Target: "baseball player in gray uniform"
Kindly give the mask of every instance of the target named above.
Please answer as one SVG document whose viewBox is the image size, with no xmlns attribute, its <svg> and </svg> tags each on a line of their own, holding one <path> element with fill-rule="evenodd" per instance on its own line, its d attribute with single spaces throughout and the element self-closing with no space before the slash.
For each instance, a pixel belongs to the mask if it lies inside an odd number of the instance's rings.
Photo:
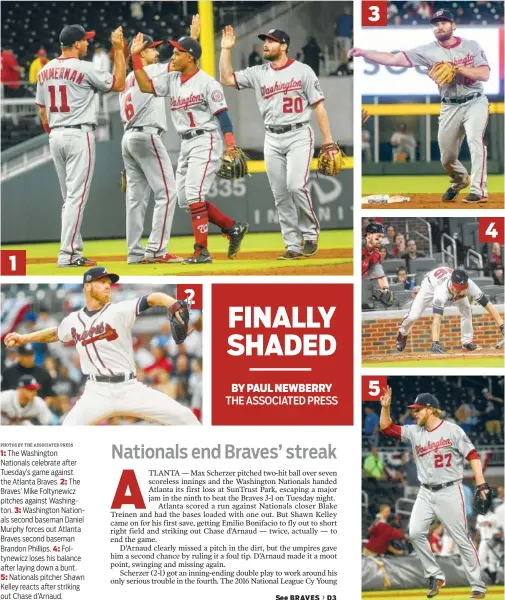
<svg viewBox="0 0 505 600">
<path fill-rule="evenodd" d="M 122 153 L 126 174 L 126 232 L 129 264 L 144 263 L 171 263 L 182 262 L 182 258 L 168 252 L 168 247 L 177 198 L 175 180 L 170 159 L 161 137 L 167 128 L 165 105 L 163 98 L 141 92 L 136 81 L 130 55 L 128 61 L 129 73 L 126 78 L 125 90 L 119 94 L 121 118 L 124 128 L 122 143 Z M 145 71 L 151 78 L 166 71 L 167 65 L 158 63 L 158 46 L 164 42 L 153 40 L 150 36 L 144 35 L 144 41 L 147 45 L 140 55 Z M 141 243 L 145 214 L 152 189 L 154 196 L 154 207 L 151 232 L 145 250 Z"/>
<path fill-rule="evenodd" d="M 229 239 L 228 258 L 233 259 L 240 250 L 242 241 L 248 230 L 248 224 L 231 219 L 205 198 L 219 169 L 221 156 L 223 152 L 223 144 L 219 129 L 221 129 L 227 147 L 236 146 L 232 126 L 222 86 L 214 79 L 198 68 L 197 62 L 202 52 L 199 42 L 189 36 L 169 42 L 174 48 L 172 59 L 163 72 L 151 78 L 144 68 L 139 54 L 145 47 L 144 35 L 139 32 L 132 44 L 131 51 L 134 72 L 139 89 L 146 94 L 170 98 L 173 125 L 181 138 L 181 148 L 176 173 L 176 187 L 179 206 L 190 212 L 195 242 L 193 255 L 184 260 L 184 264 L 198 264 L 211 263 L 212 259 L 207 247 L 209 222 L 218 226 Z"/>
<path fill-rule="evenodd" d="M 92 31 L 87 32 L 79 25 L 70 25 L 63 28 L 59 38 L 62 50 L 61 56 L 51 61 L 42 68 L 38 76 L 36 95 L 36 103 L 39 107 L 42 124 L 49 136 L 50 151 L 55 165 L 63 199 L 61 230 L 61 245 L 58 258 L 58 267 L 82 267 L 95 265 L 96 261 L 83 257 L 83 242 L 80 231 L 85 207 L 87 202 L 95 164 L 95 139 L 93 133 L 97 125 L 99 96 L 97 92 L 123 91 L 125 82 L 125 61 L 123 51 L 123 36 L 121 26 L 112 33 L 111 40 L 115 50 L 113 74 L 100 71 L 91 63 L 81 60 L 87 53 L 89 40 L 96 34 Z"/>
<path fill-rule="evenodd" d="M 42 425 L 51 425 L 53 416 L 44 399 L 38 396 L 37 393 L 41 386 L 33 376 L 29 375 L 23 375 L 18 382 L 17 389 L 2 391 L 0 395 L 1 425 L 31 425 L 33 420 Z"/>
<path fill-rule="evenodd" d="M 116 416 L 133 417 L 163 425 L 200 425 L 192 411 L 158 390 L 152 389 L 137 380 L 132 343 L 132 328 L 140 313 L 154 306 L 169 308 L 177 301 L 163 292 L 155 292 L 148 295 L 116 303 L 111 303 L 111 286 L 119 280 L 119 276 L 109 272 L 103 267 L 94 267 L 84 272 L 83 287 L 86 305 L 80 310 L 69 314 L 58 326 L 26 334 L 10 333 L 4 339 L 8 348 L 30 342 L 54 343 L 58 341 L 70 345 L 75 345 L 82 370 L 87 379 L 83 394 L 64 419 L 62 425 L 92 425 Z"/>
<path fill-rule="evenodd" d="M 417 470 L 417 475 L 421 486 L 411 514 L 409 534 L 416 553 L 422 564 L 425 576 L 429 581 L 428 597 L 434 597 L 445 584 L 445 576 L 436 561 L 428 541 L 429 526 L 436 517 L 441 522 L 459 549 L 464 570 L 472 590 L 471 599 L 484 599 L 487 588 L 482 579 L 478 555 L 468 533 L 464 495 L 461 487 L 465 459 L 469 461 L 477 487 L 485 483 L 480 457 L 464 431 L 458 425 L 440 419 L 441 412 L 438 399 L 429 393 L 421 393 L 408 408 L 412 409 L 418 424 L 399 426 L 393 423 L 390 413 L 392 390 L 388 386 L 381 397 L 380 429 L 382 434 L 411 445 Z M 490 492 L 484 488 L 480 493 L 484 495 Z"/>
<path fill-rule="evenodd" d="M 474 301 L 484 307 L 499 327 L 504 336 L 504 323 L 496 308 L 473 281 L 468 278 L 468 274 L 462 269 L 454 270 L 446 266 L 440 266 L 426 274 L 421 284 L 420 289 L 399 328 L 396 344 L 396 349 L 401 353 L 405 348 L 408 336 L 415 322 L 427 308 L 431 307 L 433 316 L 432 327 L 432 353 L 445 353 L 446 351 L 440 343 L 440 332 L 442 316 L 446 305 L 453 305 L 457 307 L 461 315 L 461 341 L 463 350 L 472 351 L 483 349 L 473 342 L 473 333 L 472 312 L 470 300 Z"/>
<path fill-rule="evenodd" d="M 488 99 L 483 93 L 483 82 L 488 81 L 490 69 L 485 53 L 476 41 L 462 39 L 453 35 L 456 27 L 453 15 L 448 11 L 443 9 L 436 11 L 430 21 L 433 25 L 436 41 L 409 50 L 396 53 L 382 52 L 354 48 L 349 51 L 349 57 L 362 57 L 376 64 L 404 67 L 426 67 L 430 70 L 435 64 L 443 62 L 450 63 L 456 68 L 456 76 L 449 84 L 439 87 L 442 102 L 439 123 L 438 139 L 441 155 L 441 163 L 451 179 L 451 185 L 442 197 L 443 201 L 453 202 L 460 191 L 471 184 L 470 192 L 463 201 L 469 203 L 485 202 L 488 195 L 487 188 L 487 153 L 484 138 L 488 120 L 489 106 Z M 470 176 L 458 157 L 465 134 L 470 149 L 472 169 Z"/>
<path fill-rule="evenodd" d="M 281 232 L 286 252 L 277 258 L 284 260 L 294 260 L 313 255 L 317 252 L 320 228 L 307 187 L 311 161 L 314 151 L 314 133 L 309 123 L 313 112 L 321 131 L 323 144 L 333 143 L 330 127 L 324 104 L 324 97 L 318 78 L 310 67 L 287 56 L 290 40 L 289 36 L 282 30 L 274 29 L 258 36 L 263 42 L 263 57 L 268 63 L 233 72 L 231 53 L 237 39 L 232 26 L 226 26 L 222 31 L 221 50 L 219 66 L 221 83 L 226 86 L 235 86 L 238 90 L 246 88 L 254 89 L 257 103 L 266 128 L 264 148 L 265 164 L 278 215 Z"/>
</svg>

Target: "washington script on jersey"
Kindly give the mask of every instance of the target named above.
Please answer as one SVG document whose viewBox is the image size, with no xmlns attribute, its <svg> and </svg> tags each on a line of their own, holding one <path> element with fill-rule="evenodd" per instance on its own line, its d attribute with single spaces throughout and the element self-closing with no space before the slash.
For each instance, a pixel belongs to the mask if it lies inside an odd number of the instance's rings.
<svg viewBox="0 0 505 600">
<path fill-rule="evenodd" d="M 453 445 L 452 441 L 449 439 L 441 439 L 435 442 L 430 441 L 425 445 L 415 445 L 416 454 L 420 457 L 443 448 L 450 447 Z"/>
<path fill-rule="evenodd" d="M 275 95 L 280 93 L 285 94 L 292 91 L 302 90 L 303 86 L 301 79 L 296 81 L 294 77 L 288 82 L 282 82 L 276 81 L 273 86 L 265 86 L 267 85 L 261 87 L 261 93 L 264 98 L 268 99 Z"/>
<path fill-rule="evenodd" d="M 204 100 L 201 94 L 195 94 L 192 92 L 189 97 L 184 98 L 178 97 L 171 97 L 171 110 L 173 111 L 182 109 L 186 111 L 189 107 L 201 104 L 205 101 Z M 218 101 L 222 101 L 225 97 L 221 95 Z"/>
</svg>

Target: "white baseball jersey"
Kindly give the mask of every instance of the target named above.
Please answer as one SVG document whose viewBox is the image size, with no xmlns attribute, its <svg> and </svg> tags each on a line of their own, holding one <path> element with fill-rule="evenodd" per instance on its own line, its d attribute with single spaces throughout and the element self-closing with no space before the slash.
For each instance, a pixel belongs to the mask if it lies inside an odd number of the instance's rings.
<svg viewBox="0 0 505 600">
<path fill-rule="evenodd" d="M 454 45 L 450 47 L 444 47 L 437 41 L 408 50 L 403 52 L 412 66 L 424 66 L 430 69 L 436 62 L 449 62 L 456 66 L 474 67 L 489 66 L 485 53 L 477 42 L 472 40 L 465 40 L 457 37 Z M 483 93 L 484 88 L 482 82 L 470 79 L 458 73 L 452 83 L 439 88 L 442 98 L 459 98 L 475 92 Z"/>
<path fill-rule="evenodd" d="M 446 304 L 459 300 L 463 297 L 468 297 L 470 301 L 474 300 L 478 302 L 484 299 L 484 295 L 480 288 L 470 279 L 468 281 L 468 288 L 456 296 L 449 290 L 449 285 L 453 269 L 445 266 L 441 266 L 434 269 L 426 274 L 425 278 L 431 287 L 428 291 L 433 293 L 432 306 L 434 313 L 442 314 Z"/>
<path fill-rule="evenodd" d="M 0 393 L 1 417 L 1 425 L 11 425 L 18 424 L 26 420 L 36 419 L 40 425 L 50 425 L 52 421 L 52 414 L 45 402 L 41 397 L 35 396 L 32 402 L 23 407 L 20 406 L 18 398 L 18 389 L 4 391 Z"/>
<path fill-rule="evenodd" d="M 38 77 L 36 96 L 36 104 L 46 108 L 49 127 L 89 124 L 97 124 L 99 101 L 96 91 L 109 92 L 114 85 L 114 77 L 112 73 L 100 71 L 91 63 L 75 58 L 58 58 L 51 61 L 40 70 Z"/>
<path fill-rule="evenodd" d="M 144 297 L 137 298 L 116 303 L 109 303 L 97 311 L 88 311 L 84 309 L 71 313 L 60 324 L 57 330 L 58 339 L 62 342 L 67 344 L 73 342 L 78 353 L 82 372 L 86 375 L 95 375 L 110 376 L 118 374 L 127 374 L 136 372 L 132 343 L 132 329 L 135 321 L 139 314 Z"/>
<path fill-rule="evenodd" d="M 505 529 L 505 504 L 502 502 L 501 504 L 497 506 L 495 510 L 496 520 L 496 524 L 500 531 L 503 533 Z"/>
<path fill-rule="evenodd" d="M 249 88 L 254 88 L 259 110 L 266 126 L 280 126 L 292 124 L 309 122 L 312 114 L 312 106 L 325 99 L 318 79 L 311 67 L 293 59 L 289 59 L 285 66 L 280 68 L 275 68 L 269 63 L 244 69 L 234 73 L 236 89 Z"/>
<path fill-rule="evenodd" d="M 216 115 L 228 108 L 221 84 L 202 70 L 198 70 L 192 76 L 183 79 L 180 72 L 165 72 L 151 79 L 156 96 L 170 96 L 172 121 L 177 132 L 182 134 L 194 129 L 200 129 L 210 132 L 220 129 Z"/>
<path fill-rule="evenodd" d="M 495 534 L 499 533 L 498 524 L 496 515 L 493 511 L 489 511 L 484 515 L 477 515 L 476 526 L 480 533 L 480 537 L 482 541 L 491 540 Z"/>
<path fill-rule="evenodd" d="M 463 430 L 457 425 L 443 420 L 434 430 L 430 431 L 417 425 L 409 425 L 401 426 L 401 440 L 411 444 L 417 469 L 418 478 L 420 482 L 429 485 L 437 485 L 458 480 L 463 478 L 463 472 L 464 460 L 475 448 Z"/>
<path fill-rule="evenodd" d="M 133 71 L 126 76 L 125 90 L 119 94 L 119 100 L 121 119 L 125 130 L 135 127 L 154 127 L 167 131 L 167 124 L 165 102 L 162 97 L 157 97 L 151 94 L 141 92 L 138 85 Z M 167 71 L 167 64 L 156 63 L 146 66 L 144 69 L 151 79 Z"/>
</svg>

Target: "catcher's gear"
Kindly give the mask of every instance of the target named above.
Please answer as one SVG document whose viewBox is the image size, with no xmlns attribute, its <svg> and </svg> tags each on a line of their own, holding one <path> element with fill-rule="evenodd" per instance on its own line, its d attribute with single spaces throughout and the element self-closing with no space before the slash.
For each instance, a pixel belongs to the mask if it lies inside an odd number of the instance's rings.
<svg viewBox="0 0 505 600">
<path fill-rule="evenodd" d="M 237 146 L 227 147 L 222 156 L 220 166 L 218 173 L 219 177 L 226 179 L 233 180 L 242 178 L 249 174 L 248 170 L 246 154 Z"/>
<path fill-rule="evenodd" d="M 190 315 L 190 303 L 186 300 L 179 300 L 170 307 L 168 311 L 168 316 L 172 335 L 174 340 L 177 345 L 182 344 L 188 336 L 188 331 Z M 180 320 L 176 317 L 179 316 Z"/>
<path fill-rule="evenodd" d="M 475 492 L 472 503 L 475 511 L 479 514 L 483 515 L 487 513 L 491 508 L 494 495 L 494 491 L 489 485 L 488 483 L 484 483 L 477 486 Z M 486 492 L 487 491 L 483 496 L 482 492 Z"/>
<path fill-rule="evenodd" d="M 392 292 L 388 289 L 384 289 L 376 288 L 372 293 L 372 298 L 382 304 L 386 307 L 392 306 L 394 298 Z"/>
<path fill-rule="evenodd" d="M 127 188 L 126 170 L 124 168 L 121 172 L 121 176 L 120 180 L 121 184 L 121 190 L 124 194 L 126 192 Z"/>
<path fill-rule="evenodd" d="M 457 72 L 457 68 L 451 63 L 447 62 L 438 62 L 431 68 L 429 72 L 429 76 L 441 87 L 445 86 L 452 82 L 456 76 Z"/>
<path fill-rule="evenodd" d="M 431 352 L 441 354 L 443 353 L 446 353 L 446 351 L 439 342 L 432 342 Z"/>
<path fill-rule="evenodd" d="M 344 158 L 346 157 L 336 142 L 332 142 L 323 145 L 317 160 L 317 171 L 322 174 L 332 176 L 337 175 L 342 169 L 345 163 Z"/>
</svg>

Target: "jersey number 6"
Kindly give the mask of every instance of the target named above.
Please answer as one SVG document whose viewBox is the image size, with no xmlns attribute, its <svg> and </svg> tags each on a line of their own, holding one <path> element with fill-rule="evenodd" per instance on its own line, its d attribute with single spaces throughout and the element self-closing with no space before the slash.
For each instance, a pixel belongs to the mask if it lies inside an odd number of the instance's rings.
<svg viewBox="0 0 505 600">
<path fill-rule="evenodd" d="M 303 113 L 303 102 L 301 97 L 297 96 L 298 97 L 283 97 L 283 113 Z"/>
<path fill-rule="evenodd" d="M 134 108 L 132 102 L 131 104 L 132 98 L 131 94 L 128 94 L 125 99 L 124 108 L 126 119 L 129 121 L 133 118 L 134 114 Z"/>
<path fill-rule="evenodd" d="M 434 464 L 435 468 L 451 467 L 452 456 L 451 452 L 443 455 L 437 454 L 434 455 Z M 445 465 L 444 462 L 444 458 L 445 460 Z"/>
</svg>

